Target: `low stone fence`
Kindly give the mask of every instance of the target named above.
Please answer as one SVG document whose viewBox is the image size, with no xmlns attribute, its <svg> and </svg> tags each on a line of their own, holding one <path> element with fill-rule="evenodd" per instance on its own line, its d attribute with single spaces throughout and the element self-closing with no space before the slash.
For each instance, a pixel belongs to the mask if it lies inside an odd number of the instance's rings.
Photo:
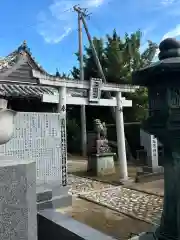
<svg viewBox="0 0 180 240">
<path fill-rule="evenodd" d="M 115 240 L 115 239 L 100 232 L 86 225 L 79 222 L 68 216 L 64 214 L 59 213 L 52 209 L 47 209 L 49 210 L 44 210 L 39 212 L 37 216 L 38 220 L 38 240 L 56 240 L 60 239 L 79 240 Z"/>
</svg>

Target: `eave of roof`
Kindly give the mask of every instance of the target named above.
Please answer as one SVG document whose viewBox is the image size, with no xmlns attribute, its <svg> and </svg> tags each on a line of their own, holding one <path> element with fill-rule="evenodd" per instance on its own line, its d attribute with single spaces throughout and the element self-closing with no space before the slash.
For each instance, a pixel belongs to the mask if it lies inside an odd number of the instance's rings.
<svg viewBox="0 0 180 240">
<path fill-rule="evenodd" d="M 32 85 L 14 84 L 0 84 L 0 96 L 7 97 L 12 97 L 29 98 L 41 98 L 43 94 L 56 95 L 58 94 L 58 89 L 51 87 L 42 86 Z"/>
<path fill-rule="evenodd" d="M 35 65 L 37 70 L 38 70 L 42 73 L 49 76 L 54 76 L 50 74 L 35 60 L 35 59 L 32 55 L 32 54 L 29 47 L 27 45 L 25 40 L 18 48 L 7 56 L 5 57 L 0 58 L 0 74 L 5 72 L 18 63 L 20 59 L 22 59 L 23 56 L 27 56 L 29 61 L 30 62 L 31 62 Z"/>
<path fill-rule="evenodd" d="M 12 84 L 2 83 L 4 84 L 0 84 L 0 96 L 3 97 L 10 97 L 29 98 L 41 98 L 43 94 L 54 95 L 59 95 L 58 88 L 47 86 L 34 85 L 24 84 Z M 86 90 L 82 90 L 68 89 L 67 91 L 67 95 L 69 95 L 73 97 L 87 97 L 87 92 Z"/>
</svg>

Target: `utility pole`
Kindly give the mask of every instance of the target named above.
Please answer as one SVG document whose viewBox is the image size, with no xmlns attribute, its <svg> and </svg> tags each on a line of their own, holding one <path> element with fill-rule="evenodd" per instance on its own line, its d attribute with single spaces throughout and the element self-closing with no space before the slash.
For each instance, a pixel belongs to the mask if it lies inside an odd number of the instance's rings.
<svg viewBox="0 0 180 240">
<path fill-rule="evenodd" d="M 80 80 L 83 81 L 84 81 L 84 75 L 83 58 L 83 49 L 82 32 L 82 13 L 78 11 L 78 27 L 79 51 L 80 73 Z M 87 139 L 86 122 L 86 109 L 85 105 L 82 105 L 81 108 L 81 138 L 82 144 L 81 142 L 82 155 L 85 157 L 87 154 Z M 76 11 L 75 7 L 74 10 Z"/>
<path fill-rule="evenodd" d="M 74 10 L 80 14 L 81 14 L 81 19 L 84 26 L 85 31 L 90 45 L 92 49 L 92 51 L 94 58 L 95 61 L 100 74 L 100 76 L 102 79 L 105 84 L 107 82 L 100 62 L 93 42 L 90 34 L 88 28 L 87 24 L 85 20 L 85 17 L 88 16 L 86 12 L 83 12 L 81 8 L 76 6 L 74 6 Z M 114 107 L 110 108 L 112 109 L 112 114 L 115 121 L 115 109 Z M 112 98 L 111 94 L 109 93 L 111 92 L 106 92 L 106 93 L 108 98 Z"/>
<path fill-rule="evenodd" d="M 121 176 L 125 181 L 128 177 L 127 164 L 126 156 L 125 139 L 124 128 L 123 111 L 121 103 L 121 93 L 117 93 L 116 99 L 117 98 L 118 105 L 115 109 L 114 107 L 111 108 L 112 112 L 113 119 L 116 120 L 116 124 L 117 128 L 116 127 L 117 132 L 118 144 L 118 152 L 120 164 L 121 167 L 120 168 L 122 173 Z M 85 19 L 89 14 L 87 14 L 87 9 L 83 10 L 79 7 L 78 6 L 74 6 L 74 10 L 79 14 L 80 14 L 82 22 L 84 26 L 85 31 L 89 42 L 92 49 L 92 51 L 97 67 L 99 71 L 100 76 L 105 84 L 107 82 L 97 53 L 87 26 Z M 112 98 L 110 92 L 107 92 L 107 98 Z"/>
</svg>

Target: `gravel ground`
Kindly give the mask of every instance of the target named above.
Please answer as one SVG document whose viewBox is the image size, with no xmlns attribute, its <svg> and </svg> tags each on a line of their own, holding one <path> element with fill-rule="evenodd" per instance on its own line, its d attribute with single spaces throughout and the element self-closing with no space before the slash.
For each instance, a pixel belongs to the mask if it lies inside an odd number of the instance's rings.
<svg viewBox="0 0 180 240">
<path fill-rule="evenodd" d="M 110 184 L 106 184 L 96 181 L 86 178 L 78 177 L 73 175 L 69 175 L 68 180 L 68 185 L 72 185 L 72 187 L 69 192 L 71 193 L 69 194 L 77 195 L 87 193 L 93 191 L 99 191 L 105 189 L 113 188 L 114 186 Z"/>
<path fill-rule="evenodd" d="M 97 192 L 93 192 L 82 194 L 79 195 L 83 197 L 83 198 L 103 205 L 119 212 L 147 222 L 150 223 L 154 224 L 158 224 L 159 222 L 162 210 L 163 202 L 163 198 L 158 196 L 147 194 L 140 192 L 121 187 L 117 187 L 112 189 L 104 190 Z"/>
<path fill-rule="evenodd" d="M 71 194 L 79 196 L 83 198 L 107 207 L 118 212 L 122 213 L 137 219 L 153 224 L 158 224 L 160 219 L 163 203 L 163 197 L 144 193 L 139 191 L 128 189 L 121 186 L 116 187 L 112 185 L 103 183 L 85 178 L 78 177 L 70 175 L 68 184 L 72 186 L 70 193 Z"/>
</svg>

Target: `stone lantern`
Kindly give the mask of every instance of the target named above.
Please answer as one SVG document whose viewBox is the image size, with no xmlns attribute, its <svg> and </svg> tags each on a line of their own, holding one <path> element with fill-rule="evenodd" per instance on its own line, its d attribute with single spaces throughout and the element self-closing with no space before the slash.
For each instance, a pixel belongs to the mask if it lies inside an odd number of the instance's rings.
<svg viewBox="0 0 180 240">
<path fill-rule="evenodd" d="M 164 173 L 164 200 L 163 211 L 159 228 L 156 231 L 156 235 L 158 239 L 180 239 L 180 42 L 171 38 L 169 38 L 162 41 L 159 46 L 159 61 L 148 66 L 133 73 L 132 78 L 133 84 L 148 87 L 149 107 L 149 117 L 144 121 L 143 126 L 144 130 L 156 136 L 163 145 L 164 147 L 164 157 L 163 161 Z"/>
<path fill-rule="evenodd" d="M 7 143 L 12 137 L 14 128 L 14 122 L 13 124 L 14 117 L 16 114 L 16 112 L 10 109 L 7 109 L 7 100 L 3 98 L 0 98 L 0 145 Z"/>
</svg>

